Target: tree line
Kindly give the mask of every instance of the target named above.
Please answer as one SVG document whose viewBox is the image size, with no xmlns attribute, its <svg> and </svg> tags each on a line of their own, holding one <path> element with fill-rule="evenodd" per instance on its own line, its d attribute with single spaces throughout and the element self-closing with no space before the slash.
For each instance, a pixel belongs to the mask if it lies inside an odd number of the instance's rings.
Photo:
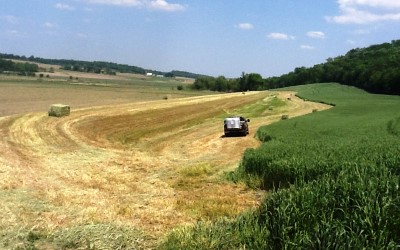
<svg viewBox="0 0 400 250">
<path fill-rule="evenodd" d="M 264 80 L 260 74 L 254 73 L 247 74 L 243 72 L 240 78 L 232 79 L 228 79 L 224 76 L 220 76 L 216 78 L 207 76 L 198 77 L 192 86 L 193 89 L 198 90 L 208 90 L 222 92 L 234 92 L 245 91 L 264 90 L 265 88 L 264 84 Z"/>
<path fill-rule="evenodd" d="M 161 72 L 161 71 L 145 69 L 141 67 L 134 66 L 109 62 L 99 61 L 92 61 L 94 62 L 78 60 L 62 59 L 48 59 L 32 56 L 28 57 L 11 54 L 6 54 L 0 53 L 0 58 L 20 60 L 39 63 L 48 64 L 52 64 L 61 66 L 61 69 L 66 70 L 82 72 L 114 75 L 117 73 L 125 73 L 142 74 L 151 73 L 154 75 L 161 75 L 167 77 L 179 77 L 196 78 L 202 75 L 198 74 L 183 71 L 173 70 L 170 72 Z"/>
<path fill-rule="evenodd" d="M 258 74 L 254 73 L 248 74 L 242 73 L 241 78 L 231 79 L 227 79 L 222 76 L 216 78 L 212 77 L 201 77 L 197 78 L 193 85 L 193 89 L 217 91 L 228 92 L 233 91 L 264 90 L 299 85 L 326 82 L 335 82 L 360 88 L 372 93 L 389 94 L 400 94 L 400 40 L 395 40 L 390 43 L 385 43 L 364 48 L 359 48 L 353 49 L 344 55 L 333 58 L 328 58 L 326 62 L 309 68 L 303 67 L 298 67 L 293 71 L 278 77 L 271 77 L 264 79 Z"/>
<path fill-rule="evenodd" d="M 11 54 L 0 54 L 0 58 L 14 59 L 46 64 L 52 64 L 61 66 L 62 69 L 67 70 L 83 72 L 91 73 L 95 73 L 114 74 L 117 72 L 124 73 L 128 73 L 145 74 L 146 70 L 142 68 L 123 64 L 111 63 L 112 62 L 95 61 L 91 62 L 87 61 L 67 59 L 48 59 L 32 56 L 28 57 Z"/>
<path fill-rule="evenodd" d="M 24 63 L 14 62 L 10 60 L 0 59 L 0 73 L 15 73 L 19 75 L 30 76 L 35 76 L 35 72 L 38 72 L 39 68 L 37 64 L 28 63 Z"/>
<path fill-rule="evenodd" d="M 310 68 L 300 67 L 289 73 L 278 77 L 266 79 L 266 86 L 273 88 L 323 82 L 335 82 L 360 88 L 372 93 L 389 94 L 400 94 L 400 40 L 394 40 L 390 43 L 385 43 L 377 45 L 373 45 L 366 48 L 360 48 L 352 49 L 344 55 L 333 58 L 328 58 L 326 63 L 316 65 Z"/>
</svg>

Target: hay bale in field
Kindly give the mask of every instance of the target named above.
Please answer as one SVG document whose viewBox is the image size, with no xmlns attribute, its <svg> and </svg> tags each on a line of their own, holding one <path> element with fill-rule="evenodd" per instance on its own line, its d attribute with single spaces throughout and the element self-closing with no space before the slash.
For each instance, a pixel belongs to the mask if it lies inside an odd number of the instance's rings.
<svg viewBox="0 0 400 250">
<path fill-rule="evenodd" d="M 53 116 L 57 117 L 68 116 L 70 113 L 70 107 L 69 105 L 59 104 L 52 104 L 48 113 L 49 116 Z"/>
</svg>

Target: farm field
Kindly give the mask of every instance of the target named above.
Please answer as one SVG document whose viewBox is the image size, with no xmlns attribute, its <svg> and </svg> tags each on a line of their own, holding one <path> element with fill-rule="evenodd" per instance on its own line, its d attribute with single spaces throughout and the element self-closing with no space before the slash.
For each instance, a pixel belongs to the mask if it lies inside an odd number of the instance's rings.
<svg viewBox="0 0 400 250">
<path fill-rule="evenodd" d="M 155 100 L 160 100 L 165 97 L 174 98 L 210 94 L 190 91 L 177 91 L 177 85 L 186 86 L 192 82 L 192 80 L 184 79 L 173 80 L 152 78 L 130 74 L 120 74 L 116 76 L 103 75 L 77 72 L 71 73 L 60 71 L 53 73 L 41 73 L 50 76 L 42 78 L 10 76 L 0 75 L 0 117 L 15 114 L 40 111 L 47 111 L 50 105 L 56 103 L 65 103 L 69 105 L 74 109 L 78 108 L 102 105 L 128 103 L 133 102 Z"/>
<path fill-rule="evenodd" d="M 235 184 L 226 180 L 223 174 L 236 168 L 246 148 L 259 147 L 259 142 L 254 136 L 259 126 L 278 121 L 283 114 L 293 117 L 329 108 L 328 105 L 304 101 L 294 96 L 294 92 L 254 92 L 223 94 L 207 93 L 176 90 L 177 84 L 188 84 L 181 81 L 170 82 L 158 79 L 83 79 L 70 81 L 66 77 L 54 76 L 49 79 L 33 80 L 26 78 L 10 77 L 0 81 L 0 176 L 0 212 L 3 216 L 0 221 L 0 246 L 7 249 L 20 248 L 56 249 L 103 248 L 133 247 L 139 249 L 154 248 L 172 228 L 183 225 L 190 225 L 200 220 L 208 221 L 223 217 L 233 217 L 242 212 L 258 206 L 264 196 L 263 192 L 247 188 L 244 184 Z M 251 119 L 249 136 L 223 138 L 222 119 L 230 114 L 241 114 Z M 56 118 L 47 116 L 47 110 L 50 104 L 59 102 L 71 105 L 72 112 L 68 117 Z"/>
<path fill-rule="evenodd" d="M 260 127 L 257 134 L 261 142 L 260 147 L 247 149 L 238 168 L 230 176 L 235 180 L 246 181 L 249 185 L 268 190 L 268 196 L 256 210 L 243 214 L 232 220 L 219 220 L 213 223 L 197 223 L 192 227 L 181 228 L 170 234 L 162 249 L 398 249 L 400 244 L 399 230 L 400 196 L 399 189 L 400 157 L 400 97 L 395 95 L 373 95 L 357 88 L 331 83 L 291 87 L 286 90 L 294 91 L 304 99 L 334 104 L 334 107 L 328 110 L 286 120 Z"/>
</svg>

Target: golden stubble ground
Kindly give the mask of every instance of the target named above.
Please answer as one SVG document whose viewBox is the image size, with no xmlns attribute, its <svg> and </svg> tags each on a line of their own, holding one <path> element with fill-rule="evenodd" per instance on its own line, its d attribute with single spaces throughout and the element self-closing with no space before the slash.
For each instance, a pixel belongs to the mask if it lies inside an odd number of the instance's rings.
<svg viewBox="0 0 400 250">
<path fill-rule="evenodd" d="M 257 207 L 264 195 L 262 191 L 252 190 L 241 184 L 233 184 L 222 177 L 224 172 L 234 170 L 237 166 L 245 149 L 258 146 L 259 142 L 254 136 L 258 127 L 279 120 L 283 112 L 292 117 L 327 108 L 325 105 L 302 101 L 289 92 L 275 92 L 277 96 L 288 103 L 283 109 L 274 115 L 255 118 L 250 122 L 250 136 L 224 138 L 221 114 L 229 115 L 237 108 L 271 97 L 271 92 L 247 92 L 172 99 L 103 106 L 73 110 L 69 116 L 60 118 L 49 117 L 43 113 L 30 113 L 0 118 L 0 190 L 3 195 L 2 210 L 4 215 L 0 227 L 30 227 L 50 232 L 59 229 L 87 223 L 115 223 L 137 227 L 157 240 L 175 226 L 191 224 L 199 220 L 212 220 L 221 217 L 232 217 L 245 210 Z"/>
</svg>

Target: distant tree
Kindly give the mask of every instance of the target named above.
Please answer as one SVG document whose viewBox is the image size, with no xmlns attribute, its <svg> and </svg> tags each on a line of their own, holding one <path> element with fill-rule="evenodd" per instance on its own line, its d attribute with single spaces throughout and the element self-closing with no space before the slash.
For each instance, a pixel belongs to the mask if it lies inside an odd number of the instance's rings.
<svg viewBox="0 0 400 250">
<path fill-rule="evenodd" d="M 261 75 L 256 73 L 245 74 L 243 71 L 241 78 L 240 76 L 238 84 L 239 90 L 239 91 L 258 90 L 259 90 L 263 89 L 264 83 L 264 81 Z"/>
<path fill-rule="evenodd" d="M 223 76 L 219 76 L 215 81 L 215 88 L 211 90 L 222 92 L 223 92 L 227 91 L 228 87 L 228 83 L 227 79 Z"/>
<path fill-rule="evenodd" d="M 14 63 L 10 60 L 8 60 L 0 59 L 0 72 L 7 71 L 13 71 L 11 70 L 15 68 L 14 67 L 15 63 Z"/>
<path fill-rule="evenodd" d="M 37 64 L 27 63 L 16 63 L 10 60 L 8 60 L 0 59 L 0 72 L 8 71 L 17 73 L 19 75 L 30 76 L 34 75 L 34 72 L 38 72 L 39 67 L 38 66 Z"/>
<path fill-rule="evenodd" d="M 214 90 L 215 88 L 215 78 L 211 77 L 200 77 L 196 79 L 192 86 L 193 89 L 200 90 Z"/>
</svg>

